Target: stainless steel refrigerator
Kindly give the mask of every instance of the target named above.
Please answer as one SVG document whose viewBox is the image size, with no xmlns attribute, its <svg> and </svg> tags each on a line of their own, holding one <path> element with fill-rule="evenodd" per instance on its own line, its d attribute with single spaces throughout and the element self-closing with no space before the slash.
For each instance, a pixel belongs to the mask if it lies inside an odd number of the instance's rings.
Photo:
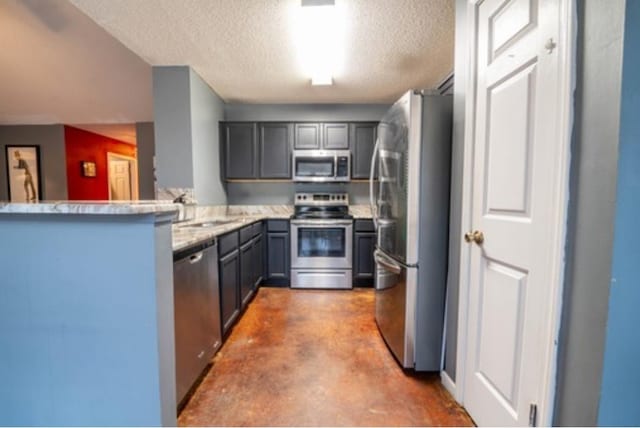
<svg viewBox="0 0 640 428">
<path fill-rule="evenodd" d="M 423 371 L 439 370 L 441 360 L 447 268 L 452 108 L 452 96 L 431 95 L 410 91 L 400 98 L 383 117 L 378 127 L 376 144 L 371 165 L 370 195 L 377 240 L 375 255 L 376 268 L 375 317 L 379 329 L 390 350 L 403 367 Z M 377 170 L 378 180 L 373 179 Z"/>
</svg>

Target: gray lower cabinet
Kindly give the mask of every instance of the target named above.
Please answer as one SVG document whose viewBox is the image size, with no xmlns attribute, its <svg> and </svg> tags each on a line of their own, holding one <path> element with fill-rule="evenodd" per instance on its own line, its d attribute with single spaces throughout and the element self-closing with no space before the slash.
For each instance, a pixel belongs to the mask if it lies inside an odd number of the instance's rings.
<svg viewBox="0 0 640 428">
<path fill-rule="evenodd" d="M 266 264 L 267 269 L 265 283 L 271 286 L 289 286 L 290 282 L 290 245 L 289 220 L 267 220 L 267 255 Z"/>
<path fill-rule="evenodd" d="M 291 155 L 293 135 L 293 125 L 289 123 L 261 123 L 259 126 L 259 178 L 264 179 L 286 179 L 291 178 Z"/>
<path fill-rule="evenodd" d="M 370 287 L 374 285 L 375 264 L 373 254 L 375 249 L 376 235 L 372 220 L 361 220 L 359 219 L 355 221 L 354 231 L 353 250 L 353 278 L 354 286 L 365 287 Z"/>
<path fill-rule="evenodd" d="M 240 254 L 240 297 L 242 308 L 246 307 L 254 291 L 254 268 L 253 264 L 254 260 L 253 253 L 253 241 L 249 241 L 242 245 L 239 250 Z"/>
<path fill-rule="evenodd" d="M 369 179 L 370 175 L 370 170 L 371 160 L 377 136 L 377 123 L 352 123 L 350 126 L 352 158 L 352 179 Z"/>
<path fill-rule="evenodd" d="M 254 123 L 226 123 L 222 125 L 224 170 L 225 178 L 230 179 L 253 179 L 258 178 L 258 160 L 257 125 Z"/>
<path fill-rule="evenodd" d="M 264 265 L 264 243 L 263 239 L 262 234 L 260 234 L 254 238 L 252 242 L 252 256 L 253 278 L 253 286 L 254 292 L 258 288 L 263 279 Z"/>
<path fill-rule="evenodd" d="M 257 222 L 253 224 L 245 227 L 240 230 L 240 294 L 241 308 L 244 309 L 248 304 L 262 281 L 264 268 L 263 263 L 263 253 L 262 222 Z"/>
<path fill-rule="evenodd" d="M 227 333 L 233 325 L 239 314 L 240 309 L 239 294 L 238 290 L 239 282 L 240 262 L 239 249 L 236 248 L 226 255 L 220 258 L 219 266 L 220 284 L 220 298 L 222 326 L 223 335 Z"/>
<path fill-rule="evenodd" d="M 222 326 L 223 335 L 226 335 L 237 320 L 241 311 L 247 306 L 263 278 L 264 264 L 264 257 L 262 227 L 262 222 L 257 222 L 219 237 L 219 251 L 221 256 L 219 260 L 220 292 L 220 299 Z"/>
</svg>

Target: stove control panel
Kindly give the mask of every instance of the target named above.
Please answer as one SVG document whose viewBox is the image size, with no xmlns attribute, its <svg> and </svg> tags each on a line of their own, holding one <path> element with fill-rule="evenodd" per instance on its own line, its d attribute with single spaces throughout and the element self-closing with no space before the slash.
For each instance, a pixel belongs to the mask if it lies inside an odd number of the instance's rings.
<svg viewBox="0 0 640 428">
<path fill-rule="evenodd" d="M 294 199 L 294 205 L 324 206 L 348 206 L 349 202 L 348 193 L 296 193 Z"/>
</svg>

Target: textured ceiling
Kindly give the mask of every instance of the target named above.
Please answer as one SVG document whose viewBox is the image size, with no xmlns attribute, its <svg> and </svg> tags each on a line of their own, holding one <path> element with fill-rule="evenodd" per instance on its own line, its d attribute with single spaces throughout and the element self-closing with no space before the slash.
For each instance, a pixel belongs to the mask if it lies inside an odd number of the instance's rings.
<svg viewBox="0 0 640 428">
<path fill-rule="evenodd" d="M 2 45 L 0 56 L 0 124 L 85 123 L 115 123 L 153 120 L 151 67 L 110 35 L 66 0 L 0 0 L 0 38 Z"/>
<path fill-rule="evenodd" d="M 346 24 L 343 68 L 334 74 L 334 86 L 313 88 L 299 66 L 295 48 L 294 19 L 299 0 L 69 0 L 130 49 L 152 65 L 191 65 L 226 102 L 285 103 L 363 103 L 391 102 L 408 89 L 433 87 L 453 69 L 454 13 L 454 0 L 336 0 L 336 4 L 343 10 Z"/>
</svg>

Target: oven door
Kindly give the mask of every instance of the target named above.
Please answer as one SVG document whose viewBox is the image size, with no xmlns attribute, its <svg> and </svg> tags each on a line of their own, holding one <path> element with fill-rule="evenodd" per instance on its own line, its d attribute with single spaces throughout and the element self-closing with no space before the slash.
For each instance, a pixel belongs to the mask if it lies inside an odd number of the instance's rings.
<svg viewBox="0 0 640 428">
<path fill-rule="evenodd" d="M 291 221 L 291 269 L 303 268 L 336 269 L 352 269 L 352 236 L 353 224 L 352 220 L 332 219 L 333 220 L 295 219 Z"/>
<path fill-rule="evenodd" d="M 293 166 L 294 176 L 293 181 L 300 182 L 329 182 L 336 181 L 336 156 L 317 153 L 313 154 L 308 154 L 295 154 L 293 158 Z"/>
</svg>

